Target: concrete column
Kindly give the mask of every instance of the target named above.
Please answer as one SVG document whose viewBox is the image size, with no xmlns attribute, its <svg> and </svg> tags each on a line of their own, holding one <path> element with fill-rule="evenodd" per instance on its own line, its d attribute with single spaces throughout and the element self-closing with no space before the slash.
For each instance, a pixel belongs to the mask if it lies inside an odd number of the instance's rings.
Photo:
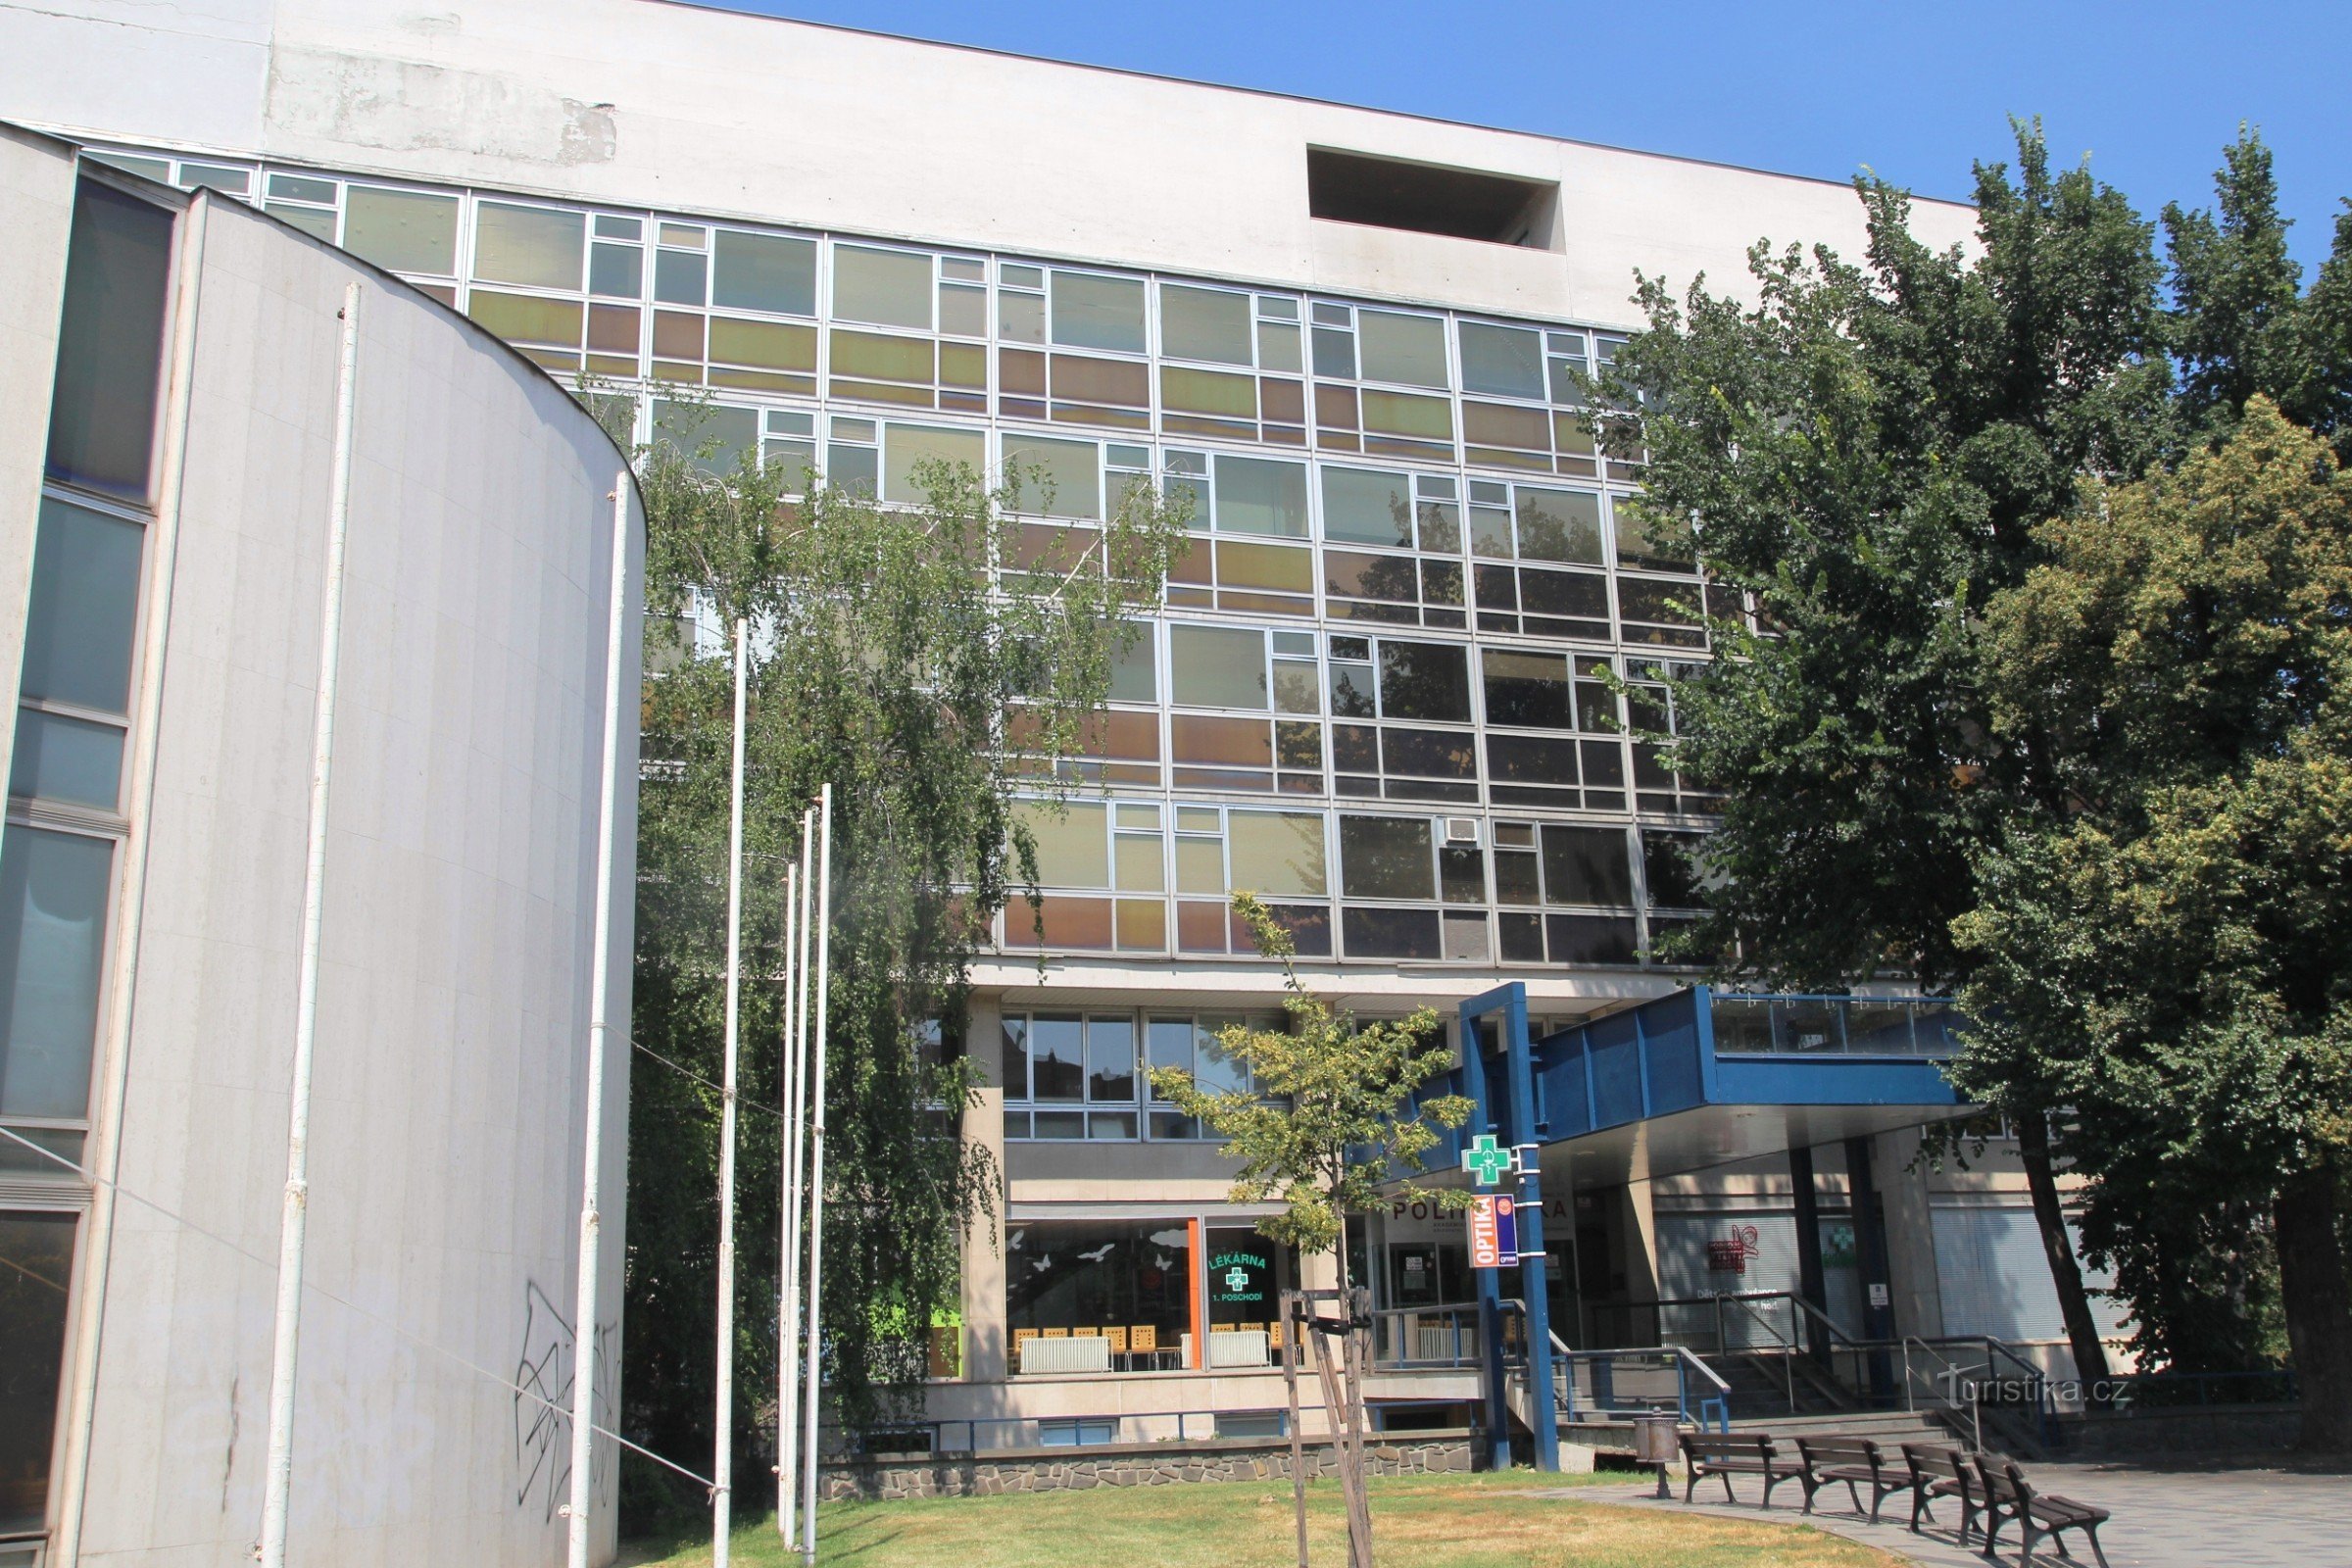
<svg viewBox="0 0 2352 1568">
<path fill-rule="evenodd" d="M 1816 1309 L 1826 1313 L 1826 1286 L 1820 1243 L 1819 1212 L 1813 1151 L 1810 1147 L 1790 1148 L 1788 1156 L 1792 1189 L 1799 1279 L 1799 1296 Z M 1805 1327 L 1805 1340 L 1814 1356 L 1827 1360 L 1831 1345 L 1815 1320 L 1808 1317 Z"/>
<path fill-rule="evenodd" d="M 1939 1276 L 1933 1232 L 1927 1170 L 1912 1167 L 1923 1142 L 1923 1129 L 1911 1128 L 1879 1135 L 1874 1139 L 1875 1165 L 1884 1220 L 1895 1334 L 1935 1338 L 1945 1332 L 1940 1305 Z"/>
<path fill-rule="evenodd" d="M 960 1132 L 966 1146 L 981 1151 L 997 1174 L 990 1213 L 975 1214 L 963 1237 L 961 1249 L 961 1289 L 963 1325 L 963 1378 L 972 1382 L 1003 1382 L 1008 1377 L 1006 1273 L 1004 1247 L 1006 1230 L 1008 1183 L 1004 1174 L 1004 1089 L 992 1082 L 981 1088 L 963 1113 Z M 992 1081 L 1001 1070 L 1001 1010 L 997 1002 L 976 1000 L 972 1002 L 965 1048 Z"/>
</svg>

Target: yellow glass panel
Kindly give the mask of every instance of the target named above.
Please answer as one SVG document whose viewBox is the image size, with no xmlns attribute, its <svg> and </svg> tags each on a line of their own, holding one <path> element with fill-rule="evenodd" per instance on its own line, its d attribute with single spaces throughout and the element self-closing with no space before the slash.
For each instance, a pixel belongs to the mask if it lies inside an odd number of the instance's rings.
<svg viewBox="0 0 2352 1568">
<path fill-rule="evenodd" d="M 837 328 L 833 333 L 831 370 L 835 374 L 902 381 L 929 383 L 933 377 L 933 344 L 927 340 L 911 339 Z"/>
<path fill-rule="evenodd" d="M 752 367 L 789 370 L 814 370 L 816 364 L 816 330 L 811 326 L 712 317 L 710 325 L 710 355 L 712 360 Z"/>
<path fill-rule="evenodd" d="M 985 439 L 981 431 L 907 424 L 893 422 L 886 427 L 883 497 L 888 501 L 918 505 L 930 499 L 917 474 L 917 466 L 932 461 L 968 467 L 978 474 L 985 465 Z"/>
<path fill-rule="evenodd" d="M 1028 827 L 1036 842 L 1040 886 L 1052 887 L 1106 888 L 1110 885 L 1103 804 L 1073 803 L 1057 814 L 1041 803 L 1016 803 L 1014 808 L 1017 818 Z"/>
<path fill-rule="evenodd" d="M 940 380 L 947 385 L 980 389 L 985 389 L 987 365 L 985 348 L 979 345 L 948 343 L 940 345 L 939 358 Z"/>
<path fill-rule="evenodd" d="M 470 294 L 467 313 L 485 329 L 510 342 L 577 345 L 583 340 L 584 309 L 580 303 L 511 294 L 476 287 Z"/>
<path fill-rule="evenodd" d="M 1134 900 L 1122 899 L 1115 902 L 1115 947 L 1124 950 L 1164 951 L 1167 944 L 1166 904 L 1159 900 Z"/>
<path fill-rule="evenodd" d="M 1161 368 L 1161 395 L 1166 409 L 1243 419 L 1253 419 L 1256 415 L 1256 385 L 1254 377 L 1168 366 Z"/>
<path fill-rule="evenodd" d="M 1157 835 L 1123 834 L 1116 836 L 1114 888 L 1123 892 L 1164 892 L 1165 880 L 1161 853 L 1161 840 Z"/>
<path fill-rule="evenodd" d="M 1322 814 L 1230 810 L 1227 831 L 1238 881 L 1253 883 L 1253 891 L 1277 897 L 1323 897 L 1329 893 Z"/>
<path fill-rule="evenodd" d="M 1305 593 L 1312 591 L 1313 560 L 1311 550 L 1226 540 L 1217 543 L 1217 581 L 1222 585 Z"/>
<path fill-rule="evenodd" d="M 1222 847 L 1217 840 L 1179 838 L 1176 842 L 1176 867 L 1178 892 L 1223 895 L 1226 890 Z"/>
<path fill-rule="evenodd" d="M 1360 394 L 1365 430 L 1434 440 L 1450 440 L 1452 435 L 1451 406 L 1446 399 L 1367 389 Z"/>
</svg>

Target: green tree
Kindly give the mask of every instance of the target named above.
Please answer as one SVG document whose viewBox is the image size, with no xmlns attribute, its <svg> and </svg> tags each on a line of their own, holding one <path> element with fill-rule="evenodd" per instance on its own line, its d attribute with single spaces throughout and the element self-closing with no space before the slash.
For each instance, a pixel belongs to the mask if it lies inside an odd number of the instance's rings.
<svg viewBox="0 0 2352 1568">
<path fill-rule="evenodd" d="M 1222 1153 L 1241 1162 L 1229 1196 L 1235 1203 L 1280 1202 L 1282 1211 L 1256 1221 L 1259 1232 L 1305 1254 L 1331 1253 L 1343 1291 L 1348 1284 L 1344 1241 L 1347 1216 L 1373 1212 L 1394 1197 L 1385 1186 L 1396 1173 L 1417 1174 L 1443 1129 L 1460 1127 L 1472 1107 L 1466 1097 L 1444 1096 L 1407 1105 L 1418 1089 L 1452 1063 L 1437 1012 L 1424 1006 L 1402 1019 L 1362 1022 L 1312 994 L 1296 974 L 1293 939 L 1252 892 L 1238 892 L 1231 901 L 1234 912 L 1247 924 L 1261 955 L 1280 960 L 1285 971 L 1285 1030 L 1230 1024 L 1217 1037 L 1226 1055 L 1249 1070 L 1250 1088 L 1223 1093 L 1204 1092 L 1183 1069 L 1159 1068 L 1151 1073 L 1154 1095 L 1201 1120 L 1226 1141 Z M 1459 1208 L 1463 1194 L 1410 1190 L 1408 1196 Z"/>
<path fill-rule="evenodd" d="M 2326 445 L 2257 394 L 2232 414 L 2233 435 L 2172 473 L 2118 487 L 2092 486 L 2067 514 L 2035 531 L 2044 560 L 1986 606 L 1984 664 L 1995 735 L 2039 746 L 2068 802 L 2062 819 L 2027 821 L 1979 858 L 1980 906 L 1955 923 L 1957 940 L 1978 961 L 1962 1000 L 1981 1022 L 1957 1070 L 1968 1092 L 2073 1109 L 2064 1142 L 2088 1177 L 2091 1239 L 2132 1241 L 2167 1219 L 2193 1229 L 2219 1213 L 2269 1216 L 2284 1322 L 2303 1391 L 2307 1446 L 2352 1448 L 2352 1302 L 2341 1243 L 2352 1111 L 2352 488 Z M 2190 1245 L 2177 1250 L 2199 1263 L 2216 1253 Z"/>
<path fill-rule="evenodd" d="M 1007 900 L 1035 877 L 1035 848 L 1015 799 L 1059 796 L 1083 766 L 1115 661 L 1137 632 L 1133 616 L 1155 605 L 1184 519 L 1146 485 L 1125 493 L 1102 526 L 1067 530 L 1065 559 L 1040 564 L 1021 553 L 1016 510 L 1036 511 L 1035 473 L 991 490 L 967 467 L 929 464 L 891 481 L 890 506 L 749 456 L 733 466 L 690 429 L 639 454 L 649 535 L 634 1039 L 673 1066 L 642 1058 L 632 1081 L 625 1414 L 631 1435 L 662 1451 L 692 1454 L 710 1430 L 715 1311 L 715 1187 L 732 701 L 732 649 L 708 634 L 743 618 L 754 627 L 748 723 L 739 1219 L 738 1433 L 772 1431 L 776 1338 L 771 1303 L 778 1259 L 780 1118 L 780 1055 L 783 866 L 798 854 L 801 815 L 825 781 L 834 785 L 834 869 L 823 1323 L 830 1413 L 856 1431 L 894 1419 L 921 1367 L 923 1329 L 959 1305 L 957 1239 L 966 1223 L 985 1223 L 993 1174 L 957 1131 L 975 1077 L 959 1054 L 969 964 Z M 764 1474 L 747 1447 L 736 1473 Z"/>
<path fill-rule="evenodd" d="M 2172 425 L 2152 227 L 2084 168 L 2053 172 L 2038 126 L 2018 126 L 2017 164 L 1977 167 L 1978 247 L 1932 250 L 1910 233 L 1908 197 L 1875 177 L 1857 181 L 1869 237 L 1863 266 L 1823 250 L 1751 251 L 1757 305 L 1711 294 L 1701 276 L 1679 298 L 1658 278 L 1640 287 L 1649 328 L 1624 347 L 1598 394 L 1631 415 L 1649 456 L 1641 510 L 1656 534 L 1697 532 L 1716 603 L 1754 610 L 1717 617 L 1715 661 L 1674 684 L 1679 737 L 1669 761 L 1689 778 L 1727 797 L 1705 859 L 1726 881 L 1689 951 L 1727 954 L 1771 984 L 1834 990 L 1894 969 L 1933 989 L 1967 979 L 1974 960 L 1953 943 L 1951 921 L 1978 904 L 1975 858 L 2016 815 L 2053 812 L 2063 804 L 2034 748 L 1995 733 L 1977 672 L 1978 619 L 1990 596 L 2023 579 L 2035 524 L 2070 508 L 2082 475 L 2134 476 L 2169 449 Z M 2050 1159 L 2036 1143 L 2025 1151 L 2071 1341 L 2086 1375 L 2103 1370 L 2103 1353 L 2059 1212 Z"/>
<path fill-rule="evenodd" d="M 2290 419 L 2329 438 L 2339 459 L 2352 458 L 2352 204 L 2336 218 L 2330 252 L 2308 292 L 2302 290 L 2302 270 L 2286 251 L 2290 221 L 2278 214 L 2272 155 L 2256 133 L 2242 127 L 2215 177 L 2218 211 L 2188 211 L 2169 204 L 2163 215 L 2174 298 L 2173 350 L 2180 366 L 2180 401 L 2189 423 L 2210 439 L 2226 436 L 2252 396 L 2268 397 Z"/>
<path fill-rule="evenodd" d="M 1223 1093 L 1205 1093 L 1183 1069 L 1159 1068 L 1150 1074 L 1154 1094 L 1202 1121 L 1226 1141 L 1221 1153 L 1241 1163 L 1229 1195 L 1235 1203 L 1280 1202 L 1280 1211 L 1255 1222 L 1258 1232 L 1306 1255 L 1330 1253 L 1342 1301 L 1350 1300 L 1346 1241 L 1348 1216 L 1371 1212 L 1396 1195 L 1383 1185 L 1402 1172 L 1402 1195 L 1446 1209 L 1467 1206 L 1468 1195 L 1457 1190 L 1424 1191 L 1411 1182 L 1443 1129 L 1461 1126 L 1473 1105 L 1459 1095 L 1415 1100 L 1417 1090 L 1451 1064 L 1437 1011 L 1424 1006 L 1401 1020 L 1362 1022 L 1312 994 L 1296 974 L 1294 939 L 1252 892 L 1240 891 L 1233 896 L 1232 910 L 1250 928 L 1260 955 L 1281 961 L 1285 976 L 1285 1030 L 1230 1025 L 1218 1034 L 1226 1055 L 1249 1070 L 1249 1088 Z M 1373 1559 L 1361 1463 L 1361 1417 L 1355 1351 L 1348 1351 L 1343 1419 L 1348 1439 L 1340 1445 L 1343 1484 L 1348 1497 L 1350 1561 L 1368 1566 Z M 1306 1554 L 1303 1482 L 1295 1471 L 1300 1563 Z"/>
</svg>

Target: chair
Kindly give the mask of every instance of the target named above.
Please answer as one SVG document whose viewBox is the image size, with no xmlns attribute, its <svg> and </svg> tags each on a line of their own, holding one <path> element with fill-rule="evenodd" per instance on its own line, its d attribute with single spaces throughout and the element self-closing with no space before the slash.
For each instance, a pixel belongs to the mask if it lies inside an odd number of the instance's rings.
<svg viewBox="0 0 2352 1568">
<path fill-rule="evenodd" d="M 1073 1327 L 1070 1331 L 1070 1338 L 1092 1338 L 1099 1337 L 1104 1332 L 1102 1328 L 1093 1326 Z"/>
<path fill-rule="evenodd" d="M 1126 1329 L 1128 1348 L 1132 1355 L 1139 1356 L 1150 1355 L 1156 1361 L 1158 1349 L 1155 1325 L 1145 1324 L 1132 1326 Z"/>
<path fill-rule="evenodd" d="M 1046 1339 L 1065 1339 L 1070 1337 L 1070 1330 L 1065 1327 L 1050 1327 L 1042 1330 L 1042 1337 Z"/>
<path fill-rule="evenodd" d="M 1108 1348 L 1112 1354 L 1123 1355 L 1129 1351 L 1128 1330 L 1121 1326 L 1109 1326 L 1100 1330 L 1101 1335 L 1108 1341 Z"/>
</svg>

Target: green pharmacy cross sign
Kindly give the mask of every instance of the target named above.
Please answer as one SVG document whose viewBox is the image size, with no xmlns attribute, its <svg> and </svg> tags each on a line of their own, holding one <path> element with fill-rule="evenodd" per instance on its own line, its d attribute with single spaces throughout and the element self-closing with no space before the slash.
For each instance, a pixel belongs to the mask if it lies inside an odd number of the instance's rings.
<svg viewBox="0 0 2352 1568">
<path fill-rule="evenodd" d="M 1514 1152 L 1499 1147 L 1495 1136 L 1490 1133 L 1478 1134 L 1461 1155 L 1461 1165 L 1481 1188 L 1496 1185 L 1517 1166 L 1517 1157 Z"/>
</svg>

